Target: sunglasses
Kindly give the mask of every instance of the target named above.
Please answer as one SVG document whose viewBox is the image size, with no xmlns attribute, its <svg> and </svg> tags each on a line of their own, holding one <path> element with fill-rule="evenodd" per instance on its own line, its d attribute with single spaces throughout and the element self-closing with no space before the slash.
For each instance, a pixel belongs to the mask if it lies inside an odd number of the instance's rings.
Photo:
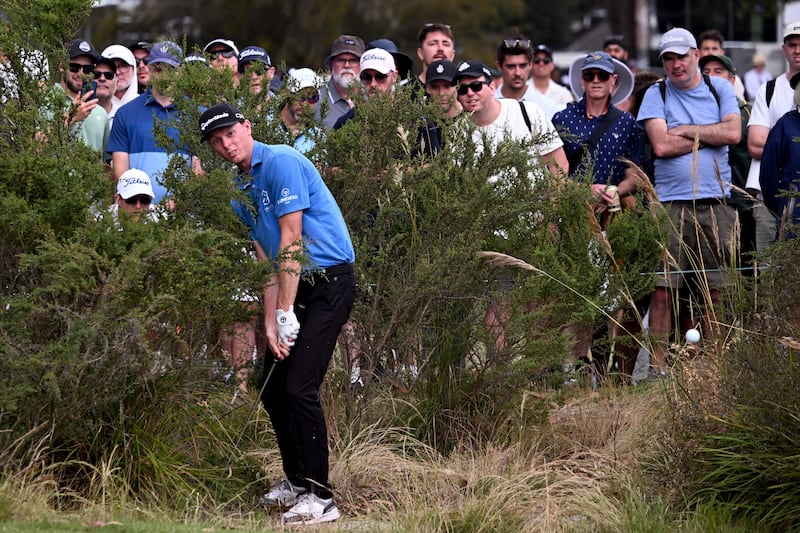
<svg viewBox="0 0 800 533">
<path fill-rule="evenodd" d="M 95 67 L 93 64 L 89 64 L 85 65 L 76 63 L 69 63 L 68 65 L 69 71 L 73 73 L 77 73 L 81 71 L 85 74 L 89 74 L 93 72 Z"/>
<path fill-rule="evenodd" d="M 533 63 L 536 64 L 542 63 L 546 64 L 550 64 L 553 60 L 549 58 L 544 58 L 536 57 L 534 58 L 533 59 Z"/>
<path fill-rule="evenodd" d="M 309 96 L 308 95 L 304 95 L 299 97 L 299 101 L 304 102 L 306 102 L 310 104 L 315 104 L 319 101 L 320 97 L 318 93 Z"/>
<path fill-rule="evenodd" d="M 611 74 L 605 71 L 599 70 L 584 70 L 581 74 L 583 80 L 587 82 L 591 82 L 596 78 L 602 82 L 609 81 Z"/>
<path fill-rule="evenodd" d="M 136 59 L 136 63 L 137 67 L 140 66 L 145 66 L 148 64 L 146 63 L 147 57 L 142 57 L 144 58 L 140 58 Z"/>
<path fill-rule="evenodd" d="M 447 28 L 448 30 L 452 30 L 451 29 L 450 25 L 442 23 L 434 23 L 428 22 L 430 23 L 425 23 L 423 26 L 424 28 L 439 27 Z"/>
<path fill-rule="evenodd" d="M 487 81 L 475 81 L 468 84 L 460 84 L 457 89 L 458 95 L 465 96 L 468 92 L 468 90 L 472 90 L 475 93 L 479 93 L 482 89 L 484 85 L 488 85 L 491 83 Z"/>
<path fill-rule="evenodd" d="M 334 62 L 341 65 L 348 64 L 358 64 L 360 60 L 358 59 L 360 58 L 350 58 L 336 57 L 333 59 L 333 63 Z"/>
<path fill-rule="evenodd" d="M 244 74 L 246 72 L 250 72 L 254 73 L 259 76 L 263 76 L 268 68 L 270 68 L 270 65 L 265 65 L 259 62 L 255 64 L 249 62 L 242 64 L 240 64 L 238 69 L 240 74 Z"/>
<path fill-rule="evenodd" d="M 94 71 L 94 75 L 96 80 L 104 79 L 109 81 L 114 79 L 116 73 L 111 71 Z"/>
<path fill-rule="evenodd" d="M 124 199 L 125 203 L 131 206 L 134 206 L 138 204 L 145 206 L 151 205 L 152 201 L 152 197 L 145 195 L 137 195 L 126 199 Z"/>
<path fill-rule="evenodd" d="M 232 50 L 228 50 L 222 51 L 217 50 L 219 51 L 213 51 L 209 52 L 209 57 L 213 60 L 217 59 L 220 55 L 224 58 L 228 59 L 233 57 L 237 54 Z"/>
<path fill-rule="evenodd" d="M 527 39 L 504 39 L 503 43 L 506 48 L 510 48 L 531 49 L 531 40 Z"/>
<path fill-rule="evenodd" d="M 360 79 L 363 84 L 371 83 L 373 80 L 379 83 L 384 82 L 388 78 L 388 74 L 376 73 L 374 76 L 370 74 L 366 73 L 360 73 Z"/>
</svg>

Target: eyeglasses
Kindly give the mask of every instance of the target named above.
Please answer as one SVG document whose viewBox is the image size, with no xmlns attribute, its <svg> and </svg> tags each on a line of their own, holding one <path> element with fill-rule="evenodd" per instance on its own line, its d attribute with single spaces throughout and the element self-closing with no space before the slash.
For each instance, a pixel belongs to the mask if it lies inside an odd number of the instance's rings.
<svg viewBox="0 0 800 533">
<path fill-rule="evenodd" d="M 147 64 L 146 62 L 147 58 L 148 57 L 144 57 L 136 59 L 136 63 L 137 67 L 140 66 L 144 65 L 145 67 Z"/>
<path fill-rule="evenodd" d="M 216 51 L 210 51 L 209 54 L 210 58 L 213 60 L 217 59 L 221 54 L 223 58 L 229 59 L 233 57 L 237 54 L 232 50 L 226 50 L 222 51 L 218 50 Z"/>
<path fill-rule="evenodd" d="M 89 74 L 93 72 L 95 67 L 93 64 L 87 64 L 69 63 L 68 65 L 69 71 L 73 73 L 77 73 L 81 71 L 85 74 Z"/>
<path fill-rule="evenodd" d="M 359 58 L 341 57 L 336 56 L 333 60 L 333 62 L 334 62 L 341 65 L 348 64 L 356 64 L 360 62 Z"/>
<path fill-rule="evenodd" d="M 482 89 L 484 85 L 488 85 L 491 83 L 487 81 L 475 81 L 468 84 L 460 84 L 457 89 L 458 95 L 465 96 L 468 92 L 468 90 L 472 90 L 475 93 L 479 93 Z"/>
<path fill-rule="evenodd" d="M 583 80 L 587 82 L 592 82 L 596 78 L 602 82 L 608 81 L 611 75 L 611 74 L 605 71 L 599 70 L 584 70 L 581 74 Z"/>
<path fill-rule="evenodd" d="M 531 40 L 527 39 L 514 39 L 510 38 L 508 39 L 504 39 L 503 43 L 506 48 L 510 48 L 531 49 Z"/>
<path fill-rule="evenodd" d="M 298 99 L 302 102 L 308 102 L 308 103 L 313 105 L 317 103 L 319 101 L 320 97 L 318 93 L 311 95 L 301 95 Z"/>
<path fill-rule="evenodd" d="M 117 71 L 125 71 L 129 70 L 133 68 L 132 66 L 122 61 L 115 61 Z"/>
<path fill-rule="evenodd" d="M 439 27 L 445 28 L 449 30 L 451 30 L 451 29 L 450 25 L 442 23 L 432 23 L 428 22 L 430 23 L 425 23 L 423 26 L 424 28 Z"/>
<path fill-rule="evenodd" d="M 536 64 L 543 63 L 546 65 L 551 63 L 552 59 L 547 57 L 543 58 L 538 57 L 534 57 L 533 59 L 533 63 Z"/>
<path fill-rule="evenodd" d="M 95 79 L 100 80 L 100 79 L 104 79 L 109 81 L 114 79 L 116 73 L 112 71 L 94 71 Z"/>
<path fill-rule="evenodd" d="M 145 206 L 151 205 L 152 201 L 152 197 L 145 195 L 137 195 L 126 199 L 124 199 L 125 203 L 131 206 L 134 206 L 138 204 Z"/>
<path fill-rule="evenodd" d="M 374 76 L 368 73 L 361 72 L 360 79 L 363 84 L 367 84 L 372 82 L 373 80 L 379 83 L 383 83 L 388 77 L 388 74 L 376 73 Z"/>
</svg>

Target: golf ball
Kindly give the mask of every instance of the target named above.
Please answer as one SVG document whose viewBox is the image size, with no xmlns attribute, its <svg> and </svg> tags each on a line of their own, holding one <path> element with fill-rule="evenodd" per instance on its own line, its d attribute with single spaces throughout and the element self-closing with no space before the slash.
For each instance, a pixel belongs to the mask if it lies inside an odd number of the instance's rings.
<svg viewBox="0 0 800 533">
<path fill-rule="evenodd" d="M 700 332 L 696 329 L 693 328 L 686 331 L 685 337 L 687 342 L 694 344 L 699 342 L 701 337 Z"/>
</svg>

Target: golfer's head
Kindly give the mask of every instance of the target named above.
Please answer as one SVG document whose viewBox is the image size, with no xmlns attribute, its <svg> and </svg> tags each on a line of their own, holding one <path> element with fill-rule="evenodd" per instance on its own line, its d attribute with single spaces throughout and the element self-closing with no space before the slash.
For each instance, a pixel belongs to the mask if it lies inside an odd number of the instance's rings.
<svg viewBox="0 0 800 533">
<path fill-rule="evenodd" d="M 252 153 L 253 141 L 250 123 L 238 109 L 228 103 L 221 103 L 208 108 L 200 117 L 199 125 L 202 140 L 207 142 L 213 150 L 228 161 L 241 166 L 245 163 L 249 164 Z"/>
</svg>

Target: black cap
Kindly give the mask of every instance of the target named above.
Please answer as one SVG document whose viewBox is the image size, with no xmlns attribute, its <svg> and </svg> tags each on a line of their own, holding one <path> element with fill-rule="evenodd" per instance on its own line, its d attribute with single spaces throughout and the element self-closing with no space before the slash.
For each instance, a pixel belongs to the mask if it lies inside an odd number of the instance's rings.
<svg viewBox="0 0 800 533">
<path fill-rule="evenodd" d="M 475 77 L 473 78 L 485 77 L 487 81 L 491 81 L 493 78 L 491 70 L 484 64 L 478 61 L 468 60 L 470 61 L 463 61 L 457 66 L 456 73 L 451 83 L 455 85 L 460 78 L 465 77 Z"/>
<path fill-rule="evenodd" d="M 452 61 L 446 60 L 438 60 L 429 64 L 426 71 L 426 84 L 432 81 L 439 80 L 444 80 L 451 84 L 457 73 L 456 66 Z"/>
<path fill-rule="evenodd" d="M 533 52 L 535 56 L 536 53 L 543 53 L 547 54 L 551 59 L 553 55 L 553 50 L 548 46 L 544 44 L 539 44 L 534 48 Z"/>
<path fill-rule="evenodd" d="M 619 35 L 612 35 L 607 37 L 603 43 L 602 48 L 604 49 L 609 46 L 616 45 L 622 48 L 623 50 L 628 51 L 628 47 L 624 40 L 623 36 Z"/>
<path fill-rule="evenodd" d="M 72 41 L 69 47 L 69 58 L 71 59 L 83 55 L 89 56 L 96 61 L 99 55 L 93 45 L 88 41 L 81 39 L 77 39 Z"/>
<path fill-rule="evenodd" d="M 239 109 L 227 103 L 219 103 L 209 108 L 200 115 L 199 124 L 202 141 L 206 141 L 211 133 L 217 129 L 231 126 L 237 123 L 244 122 L 245 118 Z"/>
</svg>

